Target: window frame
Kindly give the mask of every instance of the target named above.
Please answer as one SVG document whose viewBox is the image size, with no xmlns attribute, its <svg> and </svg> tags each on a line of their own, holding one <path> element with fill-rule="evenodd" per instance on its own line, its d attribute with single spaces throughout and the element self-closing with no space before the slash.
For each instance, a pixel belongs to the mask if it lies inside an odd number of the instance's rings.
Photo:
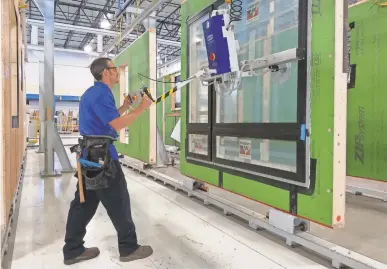
<svg viewBox="0 0 387 269">
<path fill-rule="evenodd" d="M 308 94 L 307 90 L 309 86 L 310 74 L 308 74 L 308 50 L 308 26 L 309 20 L 308 15 L 309 9 L 307 0 L 299 0 L 298 15 L 298 51 L 303 59 L 298 59 L 297 90 L 297 121 L 289 123 L 216 123 L 216 92 L 211 84 L 208 88 L 208 123 L 190 123 L 190 105 L 189 94 L 186 95 L 186 118 L 187 132 L 185 141 L 186 153 L 186 160 L 188 163 L 197 164 L 217 169 L 224 169 L 235 171 L 237 175 L 240 173 L 245 175 L 249 174 L 253 177 L 260 177 L 269 181 L 277 180 L 272 185 L 284 183 L 292 184 L 308 188 L 311 182 L 309 177 L 310 169 L 308 127 L 309 127 L 308 104 Z M 274 168 L 223 159 L 216 156 L 217 149 L 216 136 L 242 137 L 248 139 L 263 139 L 293 141 L 297 143 L 296 150 L 297 159 L 296 166 L 296 172 L 292 172 Z M 187 20 L 187 74 L 189 74 L 190 52 L 190 29 L 191 25 L 203 17 L 210 15 L 212 11 L 224 4 L 224 1 L 219 0 Z M 189 152 L 189 134 L 204 134 L 208 136 L 208 156 L 201 155 Z M 190 85 L 187 85 L 188 93 Z"/>
</svg>

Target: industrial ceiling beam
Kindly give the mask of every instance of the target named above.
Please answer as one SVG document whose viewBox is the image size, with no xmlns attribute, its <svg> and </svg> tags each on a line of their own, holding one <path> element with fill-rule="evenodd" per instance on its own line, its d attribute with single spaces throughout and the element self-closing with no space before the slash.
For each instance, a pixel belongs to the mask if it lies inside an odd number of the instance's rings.
<svg viewBox="0 0 387 269">
<path fill-rule="evenodd" d="M 180 62 L 182 60 L 179 58 L 175 58 L 177 59 L 174 59 L 170 61 L 163 64 L 157 66 L 157 69 L 161 69 L 162 68 L 167 67 L 172 64 Z"/>
<path fill-rule="evenodd" d="M 103 29 L 85 27 L 83 26 L 74 25 L 61 23 L 56 23 L 56 21 L 54 25 L 55 29 L 72 30 L 79 32 L 88 33 L 99 34 L 109 36 L 117 37 L 120 35 L 117 32 Z M 164 39 L 157 39 L 157 42 L 160 44 L 178 47 L 182 46 L 181 45 L 181 43 L 176 41 L 172 41 Z M 33 25 L 44 26 L 44 21 L 40 20 L 37 20 L 27 19 L 27 24 Z M 125 37 L 129 38 L 136 39 L 138 35 L 130 34 L 129 34 Z"/>
<path fill-rule="evenodd" d="M 95 35 L 91 33 L 87 33 L 81 42 L 78 48 L 81 49 L 87 44 L 91 42 L 91 41 L 94 36 Z M 101 19 L 104 14 L 104 12 L 102 11 L 100 11 L 95 18 L 94 22 L 91 25 L 92 28 L 96 28 L 99 24 Z M 115 0 L 107 0 L 103 8 L 104 11 L 108 11 L 111 9 L 115 2 Z"/>
<path fill-rule="evenodd" d="M 76 14 L 75 20 L 74 18 L 72 25 L 76 25 L 79 20 L 81 16 L 81 10 L 83 6 L 85 6 L 86 3 L 85 0 L 82 0 L 82 1 L 77 9 Z M 74 31 L 72 30 L 71 29 L 67 36 L 66 40 L 64 44 L 64 48 L 68 48 L 67 47 L 72 38 Z M 54 26 L 55 28 L 55 23 Z"/>
<path fill-rule="evenodd" d="M 87 54 L 91 56 L 99 56 L 99 53 L 95 52 L 87 52 L 83 50 L 71 49 L 59 47 L 54 47 L 55 52 L 56 51 L 59 51 L 73 53 Z M 38 51 L 44 51 L 44 46 L 36 45 L 32 45 L 28 44 L 27 47 L 29 50 Z M 112 57 L 115 55 L 111 54 L 108 56 Z"/>
<path fill-rule="evenodd" d="M 111 44 L 104 50 L 103 54 L 107 54 L 108 53 L 113 49 L 115 45 L 125 38 L 134 30 L 136 26 L 149 16 L 154 11 L 160 7 L 166 0 L 161 0 L 153 2 L 149 7 L 148 5 L 147 9 L 143 11 L 145 12 L 140 13 L 124 31 L 121 37 L 119 36 L 114 39 L 112 44 Z"/>
<path fill-rule="evenodd" d="M 43 11 L 44 6 L 44 2 L 41 0 L 31 0 L 34 4 L 40 13 L 43 18 L 44 16 L 44 9 Z"/>
<path fill-rule="evenodd" d="M 93 11 L 101 12 L 105 12 L 109 14 L 114 14 L 114 12 L 113 11 L 105 10 L 103 7 L 101 8 L 89 5 L 87 5 L 83 7 L 83 9 Z M 78 8 L 79 6 L 79 5 L 75 3 L 67 2 L 58 1 L 58 5 L 60 5 L 70 7 Z M 90 0 L 88 4 L 92 4 Z"/>
<path fill-rule="evenodd" d="M 103 8 L 100 8 L 92 6 L 87 5 L 82 8 L 84 10 L 86 10 L 100 12 L 102 12 L 106 14 L 110 14 L 114 15 L 116 13 L 113 11 L 107 10 Z M 79 5 L 71 3 L 58 1 L 57 4 L 58 8 L 63 7 L 71 7 L 78 8 L 79 6 Z M 159 23 L 164 21 L 165 17 L 159 16 L 157 16 L 156 21 L 157 22 Z M 181 6 L 176 4 L 170 3 L 169 2 L 166 6 L 176 7 L 180 7 Z M 174 21 L 169 21 L 168 24 L 174 25 L 176 26 L 181 24 Z"/>
<path fill-rule="evenodd" d="M 120 34 L 119 33 L 112 31 L 103 29 L 93 28 L 76 25 L 61 23 L 59 23 L 55 22 L 54 26 L 56 30 L 57 29 L 72 30 L 85 33 L 89 33 L 92 32 L 92 33 L 105 35 L 112 36 L 117 36 Z M 27 24 L 34 25 L 44 26 L 44 21 L 40 20 L 37 20 L 27 19 Z"/>
</svg>

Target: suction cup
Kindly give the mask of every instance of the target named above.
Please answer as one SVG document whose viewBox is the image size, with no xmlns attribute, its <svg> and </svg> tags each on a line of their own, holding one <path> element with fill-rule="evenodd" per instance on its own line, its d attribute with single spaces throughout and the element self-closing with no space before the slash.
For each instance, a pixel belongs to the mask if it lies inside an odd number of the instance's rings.
<svg viewBox="0 0 387 269">
<path fill-rule="evenodd" d="M 290 78 L 291 74 L 291 63 L 289 62 L 290 63 L 282 64 L 278 65 L 278 69 L 274 70 L 272 70 L 272 74 L 271 75 L 274 81 L 278 83 L 278 84 L 282 84 L 286 82 Z"/>
</svg>

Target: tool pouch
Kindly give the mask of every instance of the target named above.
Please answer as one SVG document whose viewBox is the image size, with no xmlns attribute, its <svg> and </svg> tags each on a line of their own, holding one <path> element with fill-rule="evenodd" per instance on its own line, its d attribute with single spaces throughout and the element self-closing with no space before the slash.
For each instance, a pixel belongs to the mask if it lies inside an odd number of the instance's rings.
<svg viewBox="0 0 387 269">
<path fill-rule="evenodd" d="M 116 166 L 111 157 L 109 151 L 109 147 L 115 140 L 114 138 L 107 136 L 84 136 L 84 139 L 79 139 L 79 143 L 81 152 L 82 159 L 84 159 L 102 165 L 101 167 L 95 167 L 91 166 L 83 167 L 82 165 L 82 175 L 84 179 L 85 185 L 87 190 L 96 190 L 106 188 L 109 186 L 109 181 L 115 177 L 117 170 Z"/>
</svg>

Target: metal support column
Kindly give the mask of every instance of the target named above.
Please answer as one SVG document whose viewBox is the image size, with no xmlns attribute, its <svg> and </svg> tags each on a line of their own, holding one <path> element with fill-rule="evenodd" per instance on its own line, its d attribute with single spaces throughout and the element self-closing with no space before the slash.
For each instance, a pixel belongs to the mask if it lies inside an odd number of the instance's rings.
<svg viewBox="0 0 387 269">
<path fill-rule="evenodd" d="M 44 125 L 44 132 L 45 134 L 43 139 L 45 155 L 45 161 L 44 170 L 40 172 L 42 177 L 48 177 L 61 175 L 59 171 L 55 170 L 54 165 L 55 164 L 54 157 L 56 152 L 62 167 L 61 172 L 73 172 L 75 171 L 71 164 L 60 137 L 54 125 L 54 115 L 55 111 L 54 102 L 54 1 L 50 0 L 44 0 L 44 4 L 45 26 L 44 30 L 45 40 L 44 44 L 45 48 L 44 55 L 44 95 L 42 99 L 44 100 L 44 110 L 39 112 L 44 115 L 45 122 Z"/>
<path fill-rule="evenodd" d="M 39 66 L 39 148 L 37 152 L 38 153 L 44 153 L 45 151 L 45 144 L 44 140 L 45 134 L 44 122 L 45 116 L 43 112 L 44 112 L 44 62 L 39 61 Z"/>
</svg>

